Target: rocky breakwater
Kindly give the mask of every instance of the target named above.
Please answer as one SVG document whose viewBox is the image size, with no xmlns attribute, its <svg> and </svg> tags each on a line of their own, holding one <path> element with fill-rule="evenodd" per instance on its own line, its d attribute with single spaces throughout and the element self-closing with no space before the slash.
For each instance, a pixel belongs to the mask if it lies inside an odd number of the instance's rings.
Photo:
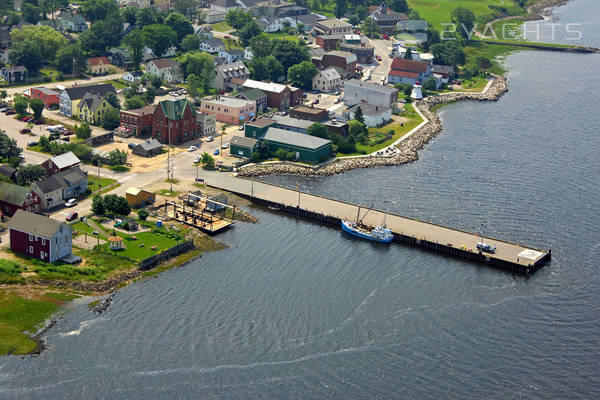
<svg viewBox="0 0 600 400">
<path fill-rule="evenodd" d="M 254 164 L 248 165 L 238 170 L 238 175 L 246 177 L 272 175 L 309 175 L 322 176 L 338 174 L 352 169 L 403 165 L 418 160 L 418 151 L 442 131 L 442 124 L 437 114 L 432 110 L 434 106 L 465 100 L 484 101 L 497 101 L 508 89 L 506 78 L 500 75 L 493 75 L 494 81 L 482 92 L 462 92 L 450 93 L 427 97 L 415 105 L 424 117 L 426 122 L 406 136 L 397 146 L 398 151 L 395 155 L 390 157 L 369 155 L 362 157 L 341 158 L 316 166 L 311 166 L 287 162 Z"/>
</svg>

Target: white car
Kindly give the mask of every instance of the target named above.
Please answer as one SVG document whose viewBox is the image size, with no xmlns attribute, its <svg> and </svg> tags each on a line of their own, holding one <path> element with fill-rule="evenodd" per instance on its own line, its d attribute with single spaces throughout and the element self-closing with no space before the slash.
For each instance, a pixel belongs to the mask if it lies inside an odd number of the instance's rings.
<svg viewBox="0 0 600 400">
<path fill-rule="evenodd" d="M 222 149 L 226 149 L 230 147 L 230 144 L 228 143 L 226 143 L 222 145 Z"/>
<path fill-rule="evenodd" d="M 190 152 L 197 150 L 197 147 L 192 145 L 192 146 L 189 147 L 188 150 Z"/>
<path fill-rule="evenodd" d="M 200 162 L 201 160 L 201 156 L 197 156 L 198 157 L 195 157 L 193 162 L 195 163 L 193 164 L 196 164 Z"/>
<path fill-rule="evenodd" d="M 77 204 L 77 200 L 74 198 L 72 198 L 68 200 L 67 201 L 65 204 L 66 207 L 72 207 L 76 205 Z"/>
<path fill-rule="evenodd" d="M 210 142 L 214 140 L 213 136 L 209 136 L 206 138 L 206 142 Z"/>
</svg>

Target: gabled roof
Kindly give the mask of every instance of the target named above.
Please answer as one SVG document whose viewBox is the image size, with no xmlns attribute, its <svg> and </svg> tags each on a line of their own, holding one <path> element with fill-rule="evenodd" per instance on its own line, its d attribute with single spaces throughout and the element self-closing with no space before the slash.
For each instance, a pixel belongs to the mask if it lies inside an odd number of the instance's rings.
<svg viewBox="0 0 600 400">
<path fill-rule="evenodd" d="M 86 93 L 81 100 L 78 106 L 80 110 L 85 104 L 87 106 L 90 111 L 91 112 L 95 112 L 100 106 L 103 102 L 104 98 L 95 94 L 90 93 Z"/>
<path fill-rule="evenodd" d="M 431 68 L 432 73 L 444 74 L 448 74 L 449 75 L 454 74 L 454 71 L 455 67 L 453 66 L 443 65 L 439 65 L 433 64 Z"/>
<path fill-rule="evenodd" d="M 132 56 L 129 50 L 127 49 L 115 47 L 114 47 L 110 49 L 109 49 L 108 53 L 113 54 L 117 54 L 121 55 L 124 59 L 128 60 L 132 58 Z"/>
<path fill-rule="evenodd" d="M 156 67 L 158 69 L 172 68 L 172 67 L 180 65 L 177 62 L 166 58 L 159 58 L 150 61 L 147 63 L 153 63 Z"/>
<path fill-rule="evenodd" d="M 85 172 L 81 170 L 80 166 L 76 166 L 68 169 L 59 173 L 53 176 L 57 176 L 57 175 L 66 181 L 67 185 L 71 186 L 72 185 L 77 184 L 83 179 L 88 178 Z"/>
<path fill-rule="evenodd" d="M 388 9 L 387 12 L 383 13 L 382 12 L 378 10 L 372 13 L 372 16 L 375 21 L 394 21 L 407 20 L 408 18 L 407 14 L 401 13 L 397 13 Z"/>
<path fill-rule="evenodd" d="M 13 184 L 4 182 L 0 182 L 0 200 L 13 205 L 22 206 L 27 198 L 31 192 L 28 188 L 23 187 Z"/>
<path fill-rule="evenodd" d="M 80 15 L 76 13 L 70 12 L 61 12 L 60 17 L 61 19 L 74 23 L 80 23 L 85 22 L 85 19 Z"/>
<path fill-rule="evenodd" d="M 206 44 L 209 47 L 224 47 L 224 43 L 221 39 L 217 38 L 211 38 L 202 43 Z"/>
<path fill-rule="evenodd" d="M 416 61 L 408 59 L 400 58 L 394 58 L 391 66 L 392 70 L 399 70 L 420 73 L 427 72 L 428 68 L 428 63 L 420 61 Z"/>
<path fill-rule="evenodd" d="M 244 87 L 252 88 L 256 88 L 266 92 L 270 92 L 279 93 L 283 92 L 287 87 L 286 85 L 276 83 L 268 82 L 263 82 L 249 79 L 244 83 Z"/>
<path fill-rule="evenodd" d="M 53 192 L 60 189 L 64 188 L 68 188 L 69 185 L 67 183 L 58 173 L 54 175 L 50 176 L 39 181 L 34 184 L 40 189 L 40 191 L 45 194 Z"/>
<path fill-rule="evenodd" d="M 52 218 L 18 209 L 8 224 L 8 228 L 49 239 L 53 237 L 59 229 L 71 229 L 65 224 Z"/>
<path fill-rule="evenodd" d="M 357 104 L 348 108 L 346 111 L 350 114 L 354 113 L 358 109 L 356 108 L 361 108 L 363 115 L 372 116 L 377 116 L 389 111 L 391 110 L 385 107 L 372 105 L 365 103 L 360 103 L 362 104 Z"/>
<path fill-rule="evenodd" d="M 104 64 L 109 64 L 109 61 L 107 57 L 103 56 L 101 57 L 95 57 L 89 58 L 86 60 L 90 63 L 89 64 L 94 66 L 97 65 L 101 62 Z"/>
<path fill-rule="evenodd" d="M 415 79 L 419 77 L 419 73 L 415 72 L 397 70 L 391 69 L 388 75 L 395 76 L 410 78 Z"/>
<path fill-rule="evenodd" d="M 259 99 L 267 97 L 265 93 L 259 89 L 254 88 L 252 89 L 248 89 L 238 94 L 242 96 L 246 99 L 251 101 L 255 101 Z"/>
<path fill-rule="evenodd" d="M 243 62 L 239 61 L 231 63 L 218 65 L 215 69 L 217 74 L 226 77 L 233 77 L 246 76 L 250 73 L 248 69 Z"/>
<path fill-rule="evenodd" d="M 360 87 L 364 89 L 381 93 L 383 95 L 388 96 L 391 94 L 397 93 L 398 89 L 394 88 L 384 85 L 380 85 L 372 83 L 361 81 L 356 79 L 352 79 L 344 82 L 345 91 L 347 87 L 352 87 L 356 88 Z"/>
<path fill-rule="evenodd" d="M 6 67 L 2 69 L 4 69 L 8 72 L 26 72 L 28 71 L 26 67 L 22 66 L 14 66 L 12 67 Z"/>
<path fill-rule="evenodd" d="M 16 171 L 17 170 L 13 167 L 9 165 L 0 165 L 0 175 L 2 175 L 6 177 L 11 178 Z"/>
<path fill-rule="evenodd" d="M 321 76 L 325 79 L 326 79 L 330 81 L 332 80 L 341 79 L 341 75 L 339 73 L 335 68 L 331 67 L 320 71 Z"/>
<path fill-rule="evenodd" d="M 57 156 L 51 158 L 51 161 L 60 169 L 66 168 L 72 166 L 80 164 L 82 162 L 78 158 L 73 152 L 70 151 Z"/>
<path fill-rule="evenodd" d="M 272 119 L 266 118 L 259 118 L 254 121 L 253 121 L 246 123 L 246 125 L 255 126 L 253 127 L 263 128 L 274 124 L 276 121 Z"/>
<path fill-rule="evenodd" d="M 191 106 L 186 99 L 167 99 L 160 102 L 159 105 L 167 119 L 172 120 L 178 120 L 182 119 L 186 108 Z"/>
<path fill-rule="evenodd" d="M 80 99 L 87 93 L 92 93 L 104 96 L 105 95 L 110 92 L 116 93 L 116 92 L 112 84 L 97 84 L 95 85 L 80 86 L 76 86 L 69 88 L 65 89 L 61 94 L 66 92 L 66 93 L 71 100 L 75 100 Z"/>
<path fill-rule="evenodd" d="M 270 142 L 279 143 L 315 150 L 324 146 L 332 142 L 328 140 L 302 133 L 295 132 L 277 128 L 269 127 L 261 138 Z"/>
<path fill-rule="evenodd" d="M 151 139 L 138 144 L 138 146 L 139 146 L 146 151 L 149 151 L 154 150 L 158 148 L 162 148 L 162 144 L 157 140 L 155 139 Z"/>
<path fill-rule="evenodd" d="M 235 136 L 230 140 L 230 145 L 236 145 L 241 147 L 245 147 L 251 149 L 258 143 L 258 140 L 256 139 L 243 136 Z"/>
<path fill-rule="evenodd" d="M 347 64 L 354 63 L 352 62 L 357 62 L 357 57 L 355 54 L 348 52 L 344 51 L 334 50 L 335 51 L 326 52 L 324 56 L 330 55 L 339 57 L 344 58 Z"/>
</svg>

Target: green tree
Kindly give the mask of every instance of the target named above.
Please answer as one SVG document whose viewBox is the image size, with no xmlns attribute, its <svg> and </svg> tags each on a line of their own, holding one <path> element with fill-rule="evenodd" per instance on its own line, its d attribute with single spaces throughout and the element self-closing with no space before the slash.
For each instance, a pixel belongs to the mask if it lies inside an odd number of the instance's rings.
<svg viewBox="0 0 600 400">
<path fill-rule="evenodd" d="M 127 154 L 124 150 L 116 149 L 109 152 L 108 157 L 109 163 L 112 165 L 122 165 L 126 163 L 127 161 Z"/>
<path fill-rule="evenodd" d="M 46 177 L 46 170 L 40 165 L 32 164 L 22 166 L 18 169 L 16 177 L 18 185 L 23 186 L 28 186 Z"/>
<path fill-rule="evenodd" d="M 44 108 L 44 104 L 42 100 L 38 98 L 34 98 L 30 100 L 29 105 L 33 113 L 33 117 L 36 119 L 41 119 L 43 110 Z"/>
<path fill-rule="evenodd" d="M 33 71 L 38 70 L 43 64 L 43 60 L 39 44 L 33 39 L 27 39 L 24 41 L 13 45 L 9 52 L 9 60 L 14 65 L 24 65 L 28 70 Z"/>
<path fill-rule="evenodd" d="M 54 60 L 54 64 L 58 70 L 64 73 L 72 73 L 74 68 L 75 75 L 78 75 L 86 70 L 87 67 L 86 62 L 86 58 L 80 44 L 76 42 L 76 43 L 62 47 L 57 52 Z M 73 63 L 74 59 L 76 63 Z"/>
<path fill-rule="evenodd" d="M 45 26 L 26 25 L 19 29 L 14 29 L 10 34 L 12 41 L 12 47 L 17 46 L 23 42 L 29 40 L 33 40 L 39 47 L 40 54 L 43 59 L 52 60 L 59 48 L 66 46 L 68 42 L 66 38 L 60 33 L 51 27 Z"/>
<path fill-rule="evenodd" d="M 79 39 L 82 49 L 92 54 L 100 55 L 105 53 L 108 48 L 119 45 L 121 39 L 122 29 L 122 22 L 119 16 L 109 20 L 102 20 L 92 23 L 90 29 L 79 34 Z"/>
<path fill-rule="evenodd" d="M 437 89 L 437 84 L 435 79 L 431 78 L 428 78 L 423 84 L 423 89 L 427 90 L 428 91 L 432 91 Z"/>
<path fill-rule="evenodd" d="M 251 155 L 250 159 L 252 163 L 256 163 L 260 162 L 261 158 L 260 152 L 259 151 L 255 151 L 251 153 Z"/>
<path fill-rule="evenodd" d="M 188 85 L 188 92 L 192 97 L 196 98 L 200 96 L 202 88 L 202 82 L 200 78 L 194 74 L 189 74 L 186 80 Z"/>
<path fill-rule="evenodd" d="M 102 117 L 101 124 L 103 128 L 109 130 L 113 130 L 117 128 L 120 124 L 120 114 L 118 110 L 113 108 L 105 112 Z"/>
<path fill-rule="evenodd" d="M 226 22 L 235 29 L 238 30 L 245 26 L 248 22 L 253 21 L 253 19 L 251 15 L 239 9 L 233 9 L 227 12 L 226 18 Z"/>
<path fill-rule="evenodd" d="M 18 94 L 14 96 L 13 105 L 16 112 L 19 116 L 25 115 L 28 107 L 28 102 L 27 98 L 19 94 Z"/>
<path fill-rule="evenodd" d="M 249 44 L 252 51 L 253 57 L 257 57 L 262 58 L 266 57 L 271 54 L 272 48 L 272 43 L 270 37 L 266 33 L 262 33 L 250 39 Z"/>
<path fill-rule="evenodd" d="M 185 36 L 183 40 L 181 42 L 181 46 L 186 52 L 197 51 L 199 48 L 201 41 L 200 37 L 197 35 L 192 33 Z"/>
<path fill-rule="evenodd" d="M 87 122 L 82 122 L 80 126 L 75 125 L 74 129 L 76 136 L 80 139 L 84 140 L 90 137 L 92 132 L 91 128 Z"/>
<path fill-rule="evenodd" d="M 484 56 L 478 56 L 475 61 L 480 70 L 484 70 L 484 71 L 490 68 L 491 64 L 491 63 L 490 59 Z"/>
<path fill-rule="evenodd" d="M 359 105 L 354 112 L 354 117 L 353 119 L 363 124 L 365 123 L 364 116 L 361 108 Z"/>
<path fill-rule="evenodd" d="M 390 9 L 397 12 L 404 13 L 408 13 L 409 9 L 408 5 L 406 0 L 392 0 L 387 3 Z"/>
<path fill-rule="evenodd" d="M 310 61 L 310 57 L 306 45 L 300 45 L 298 42 L 285 39 L 272 39 L 273 47 L 271 55 L 280 61 L 283 67 L 284 71 L 288 71 L 290 67 L 303 61 Z"/>
<path fill-rule="evenodd" d="M 347 10 L 347 0 L 335 0 L 335 14 L 336 18 L 340 18 L 344 16 Z"/>
<path fill-rule="evenodd" d="M 215 70 L 214 61 L 211 55 L 205 52 L 191 52 L 183 55 L 181 59 L 182 68 L 186 77 L 193 74 L 199 79 L 199 82 L 204 91 L 208 91 L 211 83 L 215 76 Z"/>
<path fill-rule="evenodd" d="M 139 8 L 137 13 L 136 20 L 136 26 L 141 29 L 145 26 L 160 23 L 164 20 L 163 19 L 158 9 L 153 7 L 147 7 L 143 8 Z"/>
<path fill-rule="evenodd" d="M 143 209 L 139 209 L 138 211 L 137 209 L 138 217 L 141 221 L 145 221 L 148 217 L 149 216 L 149 212 L 147 210 Z"/>
<path fill-rule="evenodd" d="M 130 97 L 125 100 L 125 109 L 127 110 L 134 109 L 138 109 L 143 107 L 147 104 L 145 100 L 142 96 L 138 95 L 133 95 L 135 96 Z"/>
<path fill-rule="evenodd" d="M 104 97 L 107 102 L 112 106 L 117 109 L 119 109 L 121 108 L 119 99 L 115 93 L 111 92 L 108 92 Z"/>
<path fill-rule="evenodd" d="M 273 56 L 266 56 L 265 60 L 268 66 L 268 76 L 271 81 L 278 82 L 280 81 L 282 76 L 284 76 L 284 72 L 282 64 Z"/>
<path fill-rule="evenodd" d="M 256 21 L 252 20 L 246 24 L 241 28 L 237 32 L 237 34 L 240 39 L 243 46 L 248 46 L 250 40 L 254 37 L 260 34 L 262 31 L 260 27 Z"/>
<path fill-rule="evenodd" d="M 128 34 L 124 37 L 123 42 L 126 46 L 130 49 L 135 70 L 139 70 L 140 63 L 142 62 L 143 58 L 144 40 L 141 31 L 138 29 L 134 29 Z"/>
<path fill-rule="evenodd" d="M 40 19 L 40 9 L 34 5 L 30 3 L 23 2 L 22 6 L 21 7 L 22 15 L 24 20 L 32 24 L 36 24 Z"/>
<path fill-rule="evenodd" d="M 260 81 L 268 80 L 270 76 L 269 64 L 266 57 L 258 57 L 254 56 L 249 63 L 249 69 L 251 77 L 255 80 Z"/>
<path fill-rule="evenodd" d="M 194 29 L 190 21 L 182 14 L 178 12 L 174 12 L 169 14 L 165 21 L 165 25 L 170 27 L 174 30 L 177 35 L 177 42 L 180 43 L 187 35 L 194 34 Z"/>
<path fill-rule="evenodd" d="M 359 141 L 363 142 L 368 132 L 367 128 L 365 124 L 355 119 L 348 121 L 348 135 L 349 139 L 353 139 L 355 141 Z"/>
<path fill-rule="evenodd" d="M 108 18 L 119 15 L 119 10 L 118 6 L 116 2 L 112 0 L 87 0 L 82 4 L 81 8 L 84 15 L 92 22 L 108 19 Z"/>
<path fill-rule="evenodd" d="M 288 80 L 292 82 L 292 83 L 305 89 L 309 89 L 312 85 L 312 80 L 314 76 L 318 71 L 316 67 L 312 62 L 308 61 L 304 61 L 292 66 L 288 70 Z"/>
<path fill-rule="evenodd" d="M 211 155 L 205 152 L 201 154 L 201 162 L 206 169 L 210 169 L 214 168 L 215 164 L 214 159 Z"/>
<path fill-rule="evenodd" d="M 456 41 L 452 41 L 448 40 L 430 46 L 430 51 L 434 56 L 436 63 L 444 65 L 454 66 L 459 65 L 463 65 L 466 61 L 466 57 L 463 49 Z"/>
<path fill-rule="evenodd" d="M 452 11 L 451 16 L 451 21 L 458 25 L 457 29 L 460 33 L 463 38 L 469 39 L 473 32 L 473 28 L 475 20 L 475 16 L 473 12 L 466 8 L 462 7 L 458 7 Z"/>
<path fill-rule="evenodd" d="M 196 0 L 174 0 L 174 6 L 175 10 L 191 19 L 195 15 L 198 5 Z"/>
<path fill-rule="evenodd" d="M 316 122 L 308 127 L 307 132 L 309 135 L 327 139 L 330 137 L 330 132 L 328 128 L 324 125 L 320 123 Z"/>
<path fill-rule="evenodd" d="M 102 197 L 98 195 L 97 195 L 93 197 L 92 204 L 91 208 L 92 208 L 93 213 L 99 216 L 104 215 L 105 211 L 105 206 L 104 201 Z"/>
<path fill-rule="evenodd" d="M 110 213 L 115 214 L 116 212 L 117 205 L 116 205 L 118 197 L 120 197 L 115 194 L 108 194 L 103 197 L 103 202 L 105 211 Z"/>
<path fill-rule="evenodd" d="M 404 59 L 412 60 L 412 49 L 411 47 L 407 47 L 404 57 Z"/>
<path fill-rule="evenodd" d="M 144 44 L 150 48 L 156 57 L 161 57 L 169 48 L 177 43 L 177 34 L 171 27 L 159 24 L 151 24 L 143 27 L 141 32 Z"/>
<path fill-rule="evenodd" d="M 136 20 L 138 9 L 138 7 L 131 6 L 127 6 L 121 10 L 121 14 L 123 18 L 124 21 L 132 25 L 136 25 Z"/>
<path fill-rule="evenodd" d="M 364 21 L 363 25 L 361 27 L 362 32 L 368 37 L 372 37 L 373 35 L 374 34 L 379 32 L 379 30 L 378 26 L 375 22 L 372 17 L 367 17 Z"/>
<path fill-rule="evenodd" d="M 150 80 L 152 86 L 156 89 L 160 89 L 160 88 L 162 85 L 162 80 L 159 76 L 153 75 L 149 74 L 151 75 L 147 75 L 148 80 Z"/>
</svg>

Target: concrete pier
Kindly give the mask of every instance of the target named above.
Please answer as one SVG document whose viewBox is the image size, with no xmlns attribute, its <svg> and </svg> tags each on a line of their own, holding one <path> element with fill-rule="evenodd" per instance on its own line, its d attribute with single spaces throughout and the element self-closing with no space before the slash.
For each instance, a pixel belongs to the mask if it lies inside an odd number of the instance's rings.
<svg viewBox="0 0 600 400">
<path fill-rule="evenodd" d="M 482 240 L 479 234 L 466 232 L 393 214 L 386 214 L 386 224 L 395 235 L 395 241 L 426 249 L 443 254 L 489 264 L 497 267 L 524 274 L 533 273 L 551 258 L 551 252 L 491 238 L 484 238 L 485 243 L 496 247 L 496 252 L 492 254 L 479 252 L 475 245 Z M 254 203 L 294 215 L 338 226 L 342 219 L 356 221 L 359 206 L 332 199 L 246 179 L 229 177 L 208 182 L 208 186 L 228 191 L 248 199 Z M 361 213 L 364 224 L 372 226 L 381 225 L 385 213 L 373 209 L 364 215 L 367 209 L 363 207 Z"/>
</svg>

